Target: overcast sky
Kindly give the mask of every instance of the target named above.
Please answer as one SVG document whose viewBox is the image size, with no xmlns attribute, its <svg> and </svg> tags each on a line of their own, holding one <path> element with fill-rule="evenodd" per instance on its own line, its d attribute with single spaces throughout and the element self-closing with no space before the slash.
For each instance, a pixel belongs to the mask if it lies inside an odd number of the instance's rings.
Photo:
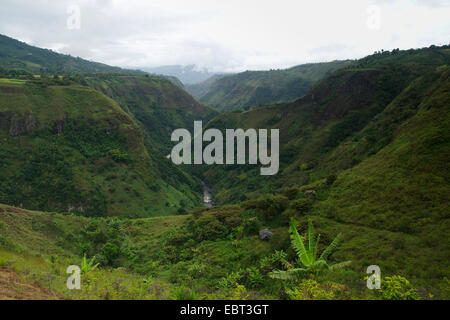
<svg viewBox="0 0 450 320">
<path fill-rule="evenodd" d="M 269 0 L 87 0 L 77 1 L 55 0 L 0 0 L 0 33 L 42 47 L 92 60 L 123 67 L 150 67 L 177 64 L 194 64 L 212 71 L 239 71 L 289 67 L 300 63 L 362 57 L 378 50 L 406 49 L 428 46 L 432 44 L 441 45 L 450 43 L 450 0 L 444 0 Z"/>
</svg>

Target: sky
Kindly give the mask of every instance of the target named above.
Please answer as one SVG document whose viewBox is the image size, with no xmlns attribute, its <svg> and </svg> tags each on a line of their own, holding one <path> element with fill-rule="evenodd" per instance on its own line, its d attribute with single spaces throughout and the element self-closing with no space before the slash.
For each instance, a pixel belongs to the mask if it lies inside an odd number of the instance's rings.
<svg viewBox="0 0 450 320">
<path fill-rule="evenodd" d="M 247 70 L 263 70 L 284 68 L 304 63 L 360 58 L 382 49 L 387 50 L 417 48 L 450 43 L 450 0 L 275 0 L 51 0 L 1 0 L 0 11 L 0 33 L 39 47 L 43 47 L 67 54 L 120 67 L 153 67 L 165 65 L 197 65 L 199 69 L 206 69 L 212 72 L 237 72 Z"/>
</svg>

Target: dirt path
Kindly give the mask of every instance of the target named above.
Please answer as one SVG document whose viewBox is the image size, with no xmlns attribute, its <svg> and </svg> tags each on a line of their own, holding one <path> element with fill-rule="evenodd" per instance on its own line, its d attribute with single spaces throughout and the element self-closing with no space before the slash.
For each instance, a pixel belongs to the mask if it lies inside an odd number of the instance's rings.
<svg viewBox="0 0 450 320">
<path fill-rule="evenodd" d="M 37 300 L 60 299 L 57 295 L 37 285 L 27 283 L 23 280 L 14 272 L 6 268 L 0 268 L 0 300 Z"/>
</svg>

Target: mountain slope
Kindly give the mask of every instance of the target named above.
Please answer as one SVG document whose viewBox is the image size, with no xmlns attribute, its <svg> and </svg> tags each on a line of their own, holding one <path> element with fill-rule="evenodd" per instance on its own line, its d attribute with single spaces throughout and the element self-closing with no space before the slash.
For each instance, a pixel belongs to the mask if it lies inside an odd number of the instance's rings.
<svg viewBox="0 0 450 320">
<path fill-rule="evenodd" d="M 121 76 L 103 75 L 105 76 L 90 77 L 86 78 L 87 83 L 92 87 L 117 101 L 122 108 L 124 110 L 137 120 L 141 127 L 149 136 L 154 146 L 160 149 L 164 155 L 169 154 L 173 144 L 170 139 L 172 131 L 178 128 L 183 128 L 192 129 L 194 120 L 202 120 L 206 122 L 218 114 L 218 112 L 201 104 L 194 99 L 185 91 L 164 78 L 153 76 Z"/>
<path fill-rule="evenodd" d="M 356 64 L 335 72 L 317 84 L 302 98 L 292 103 L 263 107 L 243 113 L 227 113 L 220 115 L 211 121 L 209 126 L 216 128 L 280 128 L 280 172 L 275 176 L 268 178 L 259 176 L 259 169 L 251 166 L 215 166 L 204 169 L 204 174 L 217 195 L 216 199 L 221 203 L 240 200 L 269 191 L 274 191 L 283 186 L 308 184 L 326 176 L 352 167 L 376 153 L 392 141 L 394 132 L 401 123 L 413 115 L 430 88 L 440 78 L 434 74 L 436 68 L 449 64 L 449 52 L 447 48 L 433 48 L 414 51 L 397 52 L 373 56 L 363 59 Z M 393 104 L 406 94 L 405 90 L 422 76 L 422 87 L 418 88 L 415 96 L 409 96 L 400 104 Z"/>
<path fill-rule="evenodd" d="M 325 235 L 343 232 L 342 247 L 334 256 L 335 261 L 353 260 L 351 270 L 364 273 L 367 266 L 375 264 L 380 266 L 383 274 L 400 274 L 419 281 L 423 285 L 439 286 L 449 275 L 450 249 L 448 239 L 450 171 L 448 165 L 450 150 L 450 125 L 448 115 L 450 111 L 450 51 L 448 47 L 441 47 L 379 54 L 368 57 L 347 68 L 333 73 L 315 86 L 302 98 L 292 103 L 260 108 L 246 112 L 222 114 L 211 121 L 208 126 L 218 128 L 280 128 L 280 172 L 275 176 L 265 177 L 259 175 L 259 168 L 252 166 L 213 166 L 203 169 L 204 179 L 213 189 L 217 204 L 234 203 L 249 200 L 242 205 L 248 208 L 258 207 L 253 203 L 261 203 L 261 207 L 277 208 L 276 200 L 288 203 L 274 215 L 274 222 L 294 216 L 305 227 L 307 219 L 312 219 Z M 282 198 L 273 198 L 265 193 L 274 194 Z"/>
<path fill-rule="evenodd" d="M 137 71 L 125 70 L 117 67 L 113 67 L 100 63 L 88 61 L 83 59 L 57 53 L 51 50 L 38 48 L 0 34 L 0 68 L 11 69 L 22 69 L 32 73 L 56 73 L 60 74 L 65 73 L 109 73 L 113 72 L 122 73 L 140 73 Z"/>
<path fill-rule="evenodd" d="M 0 79 L 0 140 L 1 146 L 0 169 L 0 202 L 32 209 L 59 211 L 71 211 L 90 216 L 114 215 L 131 217 L 144 216 L 165 215 L 176 212 L 181 200 L 185 206 L 191 207 L 200 204 L 200 197 L 192 191 L 192 187 L 186 178 L 164 158 L 147 149 L 140 129 L 133 119 L 122 110 L 117 103 L 91 88 L 74 85 L 57 85 L 43 86 L 42 82 L 5 79 Z M 162 166 L 168 175 L 173 171 L 173 181 L 164 181 L 160 173 Z"/>
<path fill-rule="evenodd" d="M 228 76 L 226 75 L 215 75 L 201 82 L 193 84 L 187 84 L 184 86 L 187 92 L 188 91 L 195 99 L 199 100 L 208 93 L 211 88 L 214 84 L 217 81 L 222 78 Z"/>
<path fill-rule="evenodd" d="M 104 219 L 57 213 L 32 211 L 0 204 L 0 273 L 16 272 L 24 277 L 18 285 L 38 282 L 32 290 L 44 286 L 63 298 L 138 299 L 197 299 L 286 298 L 286 285 L 266 275 L 274 269 L 288 269 L 298 256 L 291 247 L 287 225 L 290 217 L 299 220 L 299 232 L 304 233 L 310 218 L 320 236 L 319 253 L 339 232 L 343 234 L 341 245 L 329 258 L 330 262 L 353 261 L 348 269 L 335 271 L 314 279 L 321 283 L 339 285 L 332 289 L 339 299 L 377 299 L 377 290 L 367 290 L 364 279 L 368 265 L 380 265 L 383 277 L 396 274 L 408 277 L 424 298 L 448 298 L 450 248 L 448 244 L 450 171 L 447 164 L 450 150 L 449 110 L 450 106 L 450 51 L 447 47 L 378 54 L 362 59 L 327 76 L 297 101 L 218 115 L 207 126 L 217 128 L 280 128 L 281 166 L 277 176 L 260 176 L 257 166 L 212 166 L 196 168 L 213 189 L 218 203 L 231 205 L 196 209 L 185 215 L 136 219 L 131 218 L 175 213 L 182 201 L 195 206 L 195 181 L 164 158 L 164 140 L 174 124 L 188 126 L 193 119 L 206 114 L 205 121 L 215 114 L 166 81 L 156 77 L 97 75 L 75 80 L 53 79 L 28 80 L 0 79 L 0 202 L 48 210 L 71 211 L 88 216 L 115 215 Z M 84 254 L 100 263 L 100 267 L 87 276 L 90 284 L 81 290 L 67 290 L 65 286 L 67 264 L 78 264 Z M 261 241 L 257 232 L 267 228 L 274 232 L 269 241 Z"/>
<path fill-rule="evenodd" d="M 327 63 L 306 64 L 283 70 L 259 71 L 249 71 L 219 78 L 211 85 L 208 92 L 201 97 L 200 101 L 217 109 L 223 111 L 241 109 L 261 105 L 292 101 L 304 95 L 313 84 L 327 75 L 338 69 L 350 64 L 350 61 L 335 61 Z"/>
</svg>

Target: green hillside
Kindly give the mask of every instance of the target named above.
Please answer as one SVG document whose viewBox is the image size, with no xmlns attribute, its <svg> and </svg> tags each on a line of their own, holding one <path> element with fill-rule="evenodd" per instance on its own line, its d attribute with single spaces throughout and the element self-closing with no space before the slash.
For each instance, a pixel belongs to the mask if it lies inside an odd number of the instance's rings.
<svg viewBox="0 0 450 320">
<path fill-rule="evenodd" d="M 446 47 L 429 49 L 387 52 L 370 56 L 325 78 L 302 98 L 292 103 L 264 107 L 241 113 L 225 113 L 212 120 L 207 126 L 217 128 L 280 128 L 281 166 L 278 175 L 269 177 L 259 176 L 259 168 L 248 166 L 216 166 L 203 168 L 203 177 L 213 189 L 216 201 L 221 204 L 245 201 L 243 206 L 270 213 L 275 221 L 293 216 L 301 221 L 309 217 L 327 233 L 340 229 L 344 234 L 342 249 L 335 256 L 336 261 L 353 260 L 351 270 L 362 272 L 367 265 L 376 264 L 388 274 L 398 273 L 413 279 L 418 283 L 438 287 L 450 274 L 448 265 L 450 249 L 447 241 L 441 241 L 447 237 L 449 222 L 449 184 L 450 172 L 447 165 L 450 148 L 449 112 L 450 104 L 450 67 L 450 50 Z M 279 194 L 274 197 L 266 194 Z"/>
<path fill-rule="evenodd" d="M 206 122 L 218 114 L 218 112 L 201 104 L 191 97 L 187 92 L 171 83 L 170 81 L 160 77 L 152 76 L 119 76 L 105 75 L 103 76 L 87 77 L 86 80 L 89 85 L 113 99 L 128 113 L 138 122 L 150 138 L 154 146 L 158 147 L 164 155 L 169 154 L 173 145 L 170 139 L 171 133 L 178 128 L 192 128 L 194 120 L 202 120 Z"/>
<path fill-rule="evenodd" d="M 257 99 L 279 97 L 267 105 L 221 113 L 198 102 L 185 91 L 166 78 L 147 75 L 130 75 L 96 71 L 80 72 L 68 69 L 50 77 L 44 73 L 55 69 L 61 57 L 49 58 L 48 70 L 33 74 L 11 69 L 12 55 L 0 58 L 8 70 L 0 70 L 0 235 L 0 298 L 131 299 L 448 299 L 450 271 L 449 223 L 450 87 L 450 48 L 446 46 L 378 53 L 359 60 L 300 66 L 289 70 L 226 76 L 216 81 L 211 89 L 223 81 L 235 89 L 233 79 L 245 79 L 238 94 L 216 96 L 232 104 L 221 104 L 223 110 L 268 104 Z M 178 167 L 165 157 L 171 150 L 170 133 L 178 127 L 192 129 L 193 120 L 202 120 L 208 128 L 280 128 L 280 172 L 273 176 L 260 176 L 260 166 L 234 165 Z M 81 290 L 68 290 L 65 285 L 67 265 L 84 265 Z M 380 290 L 367 290 L 365 279 L 368 265 L 380 265 L 384 287 Z M 200 179 L 211 188 L 217 207 L 203 208 Z M 300 241 L 308 241 L 307 252 L 326 253 L 324 259 L 307 265 Z M 254 95 L 262 82 L 271 86 L 269 95 Z M 400 285 L 385 278 L 393 275 L 405 277 L 411 282 Z M 276 279 L 275 275 L 295 274 L 295 282 Z M 91 266 L 82 263 L 82 256 L 93 262 Z M 316 234 L 320 234 L 318 245 L 312 244 Z M 305 91 L 291 96 L 295 87 Z M 338 269 L 327 267 L 347 261 Z M 272 234 L 265 240 L 260 238 L 270 230 Z M 336 250 L 328 255 L 327 245 Z"/>
<path fill-rule="evenodd" d="M 324 63 L 306 64 L 283 70 L 259 71 L 248 71 L 234 75 L 222 76 L 206 80 L 207 81 L 200 86 L 200 92 L 198 86 L 186 87 L 188 91 L 195 96 L 199 97 L 200 101 L 221 111 L 244 109 L 255 106 L 291 101 L 303 96 L 314 83 L 336 70 L 350 64 L 352 61 L 333 61 L 335 62 Z M 203 92 L 205 85 L 208 90 L 206 93 Z"/>
<path fill-rule="evenodd" d="M 0 204 L 0 275 L 6 265 L 10 270 L 20 275 L 23 282 L 36 284 L 46 288 L 55 296 L 67 299 L 238 299 L 273 297 L 269 291 L 260 291 L 260 285 L 247 289 L 243 286 L 236 287 L 233 283 L 228 284 L 223 280 L 231 271 L 253 266 L 256 259 L 263 258 L 275 248 L 277 244 L 259 241 L 257 235 L 241 240 L 238 248 L 229 240 L 220 238 L 230 232 L 229 226 L 225 225 L 222 234 L 208 229 L 205 225 L 204 232 L 193 241 L 187 243 L 182 240 L 193 235 L 186 232 L 186 226 L 196 220 L 194 216 L 187 215 L 137 219 L 104 218 L 95 219 L 64 214 L 30 211 Z M 90 257 L 95 256 L 100 266 L 95 272 L 83 276 L 83 281 L 88 281 L 91 285 L 83 285 L 81 290 L 68 290 L 65 285 L 67 265 L 79 265 L 83 253 Z M 241 210 L 230 208 L 209 211 L 209 217 L 216 213 L 221 214 L 225 219 L 227 215 L 238 217 Z M 278 288 L 277 282 L 272 280 L 273 287 Z M 250 257 L 247 253 L 250 249 L 253 253 Z"/>
<path fill-rule="evenodd" d="M 214 188 L 216 199 L 221 203 L 243 200 L 265 192 L 271 192 L 286 186 L 307 184 L 349 168 L 374 155 L 393 140 L 399 125 L 416 114 L 419 105 L 434 87 L 440 84 L 445 87 L 445 82 L 440 75 L 444 74 L 449 61 L 449 51 L 445 48 L 410 51 L 380 54 L 363 59 L 353 65 L 335 72 L 314 86 L 305 96 L 294 102 L 263 107 L 257 109 L 239 113 L 234 112 L 224 113 L 213 119 L 207 126 L 214 128 L 280 128 L 280 172 L 275 176 L 268 178 L 259 176 L 259 169 L 252 166 L 212 166 L 203 169 L 205 177 Z M 440 103 L 445 106 L 445 100 Z"/>
<path fill-rule="evenodd" d="M 211 88 L 215 83 L 215 82 L 224 77 L 230 75 L 224 74 L 217 74 L 219 75 L 214 75 L 207 79 L 199 83 L 191 84 L 185 84 L 184 86 L 187 92 L 188 91 L 195 99 L 199 100 L 208 93 Z"/>
<path fill-rule="evenodd" d="M 138 73 L 135 71 L 125 70 L 117 67 L 113 67 L 100 63 L 88 61 L 80 58 L 67 55 L 60 54 L 50 50 L 38 48 L 0 34 L 0 68 L 9 69 L 19 69 L 38 74 L 47 73 L 55 74 L 72 73 L 109 73 L 113 72 L 122 73 Z"/>
<path fill-rule="evenodd" d="M 165 215 L 176 212 L 182 200 L 186 206 L 197 205 L 200 200 L 199 195 L 193 191 L 194 183 L 161 156 L 146 148 L 143 136 L 137 124 L 121 109 L 117 103 L 95 90 L 73 84 L 69 85 L 43 85 L 42 80 L 31 81 L 0 79 L 0 129 L 1 157 L 0 202 L 32 209 L 60 211 L 71 211 L 90 216 L 100 216 L 111 215 L 131 217 Z M 162 179 L 161 171 L 174 174 L 171 180 Z"/>
</svg>

